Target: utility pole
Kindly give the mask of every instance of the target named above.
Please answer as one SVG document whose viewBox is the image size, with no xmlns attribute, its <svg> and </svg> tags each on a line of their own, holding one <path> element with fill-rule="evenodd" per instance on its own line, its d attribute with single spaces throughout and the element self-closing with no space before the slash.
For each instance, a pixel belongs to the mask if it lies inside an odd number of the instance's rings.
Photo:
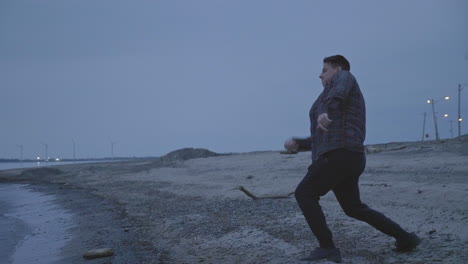
<svg viewBox="0 0 468 264">
<path fill-rule="evenodd" d="M 433 118 L 434 120 L 435 130 L 436 140 L 439 141 L 439 137 L 437 124 L 437 120 L 435 112 L 435 106 L 434 106 L 435 104 L 434 99 L 431 99 L 430 102 L 432 105 Z"/>
<path fill-rule="evenodd" d="M 426 112 L 424 112 L 423 126 L 422 133 L 422 137 L 421 141 L 424 141 L 425 133 L 426 116 Z"/>
<path fill-rule="evenodd" d="M 458 89 L 458 135 L 460 138 L 461 134 L 461 124 L 462 120 L 461 113 L 461 91 L 464 87 L 463 88 L 462 84 L 459 84 Z"/>
</svg>

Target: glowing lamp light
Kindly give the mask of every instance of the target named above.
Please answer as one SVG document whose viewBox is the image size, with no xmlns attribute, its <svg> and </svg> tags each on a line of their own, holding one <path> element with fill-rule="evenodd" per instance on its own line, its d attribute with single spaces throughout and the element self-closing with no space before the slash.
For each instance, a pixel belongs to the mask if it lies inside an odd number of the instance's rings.
<svg viewBox="0 0 468 264">
<path fill-rule="evenodd" d="M 427 100 L 427 103 L 430 104 L 431 102 L 431 100 Z"/>
<path fill-rule="evenodd" d="M 450 115 L 446 114 L 445 113 L 444 117 L 448 117 Z"/>
<path fill-rule="evenodd" d="M 40 160 L 40 157 L 35 158 L 38 160 Z"/>
<path fill-rule="evenodd" d="M 445 100 L 449 100 L 451 98 L 447 96 L 446 98 L 445 96 Z"/>
<path fill-rule="evenodd" d="M 464 119 L 460 118 L 458 120 L 459 122 L 463 122 L 461 121 Z"/>
<path fill-rule="evenodd" d="M 58 158 L 56 158 L 55 161 L 58 162 L 61 160 Z"/>
</svg>

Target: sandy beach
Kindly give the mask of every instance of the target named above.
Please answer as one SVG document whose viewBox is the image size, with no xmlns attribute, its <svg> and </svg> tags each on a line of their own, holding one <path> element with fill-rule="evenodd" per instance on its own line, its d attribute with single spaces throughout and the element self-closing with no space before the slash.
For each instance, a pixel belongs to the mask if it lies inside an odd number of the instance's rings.
<svg viewBox="0 0 468 264">
<path fill-rule="evenodd" d="M 207 151 L 182 150 L 156 160 L 57 166 L 51 168 L 23 169 L 0 171 L 0 184 L 27 184 L 29 189 L 55 197 L 54 202 L 71 214 L 72 224 L 66 229 L 70 236 L 60 253 L 58 263 L 304 263 L 297 260 L 317 245 L 291 193 L 305 174 L 311 159 L 311 152 L 306 152 L 290 155 L 274 151 L 217 155 Z M 418 249 L 409 253 L 397 253 L 392 250 L 394 241 L 366 224 L 350 218 L 343 213 L 332 192 L 320 199 L 328 222 L 343 256 L 343 263 L 418 263 L 466 263 L 468 259 L 468 135 L 461 138 L 436 142 L 413 142 L 384 144 L 368 146 L 367 167 L 361 178 L 361 195 L 363 202 L 398 222 L 405 229 L 415 232 L 424 240 Z M 114 250 L 114 256 L 95 260 L 84 260 L 82 256 L 87 250 L 108 247 Z M 283 197 L 278 199 L 253 199 L 240 190 L 240 185 L 257 197 Z"/>
</svg>

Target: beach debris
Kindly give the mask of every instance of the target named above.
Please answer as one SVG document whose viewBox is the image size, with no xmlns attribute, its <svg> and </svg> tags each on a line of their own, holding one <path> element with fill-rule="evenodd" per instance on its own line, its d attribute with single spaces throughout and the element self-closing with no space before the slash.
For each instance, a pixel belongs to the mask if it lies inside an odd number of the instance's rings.
<svg viewBox="0 0 468 264">
<path fill-rule="evenodd" d="M 114 254 L 113 250 L 110 248 L 99 248 L 101 249 L 96 249 L 90 250 L 83 254 L 83 258 L 88 259 L 88 260 L 91 259 L 107 257 L 113 256 Z"/>
<path fill-rule="evenodd" d="M 254 200 L 261 199 L 280 199 L 291 198 L 289 197 L 295 193 L 293 192 L 290 193 L 286 196 L 265 196 L 259 197 L 253 194 L 242 186 L 240 186 L 236 189 L 238 189 Z"/>
<path fill-rule="evenodd" d="M 253 175 L 249 175 L 245 178 L 248 179 L 249 179 L 249 180 L 254 178 L 254 176 Z"/>
</svg>

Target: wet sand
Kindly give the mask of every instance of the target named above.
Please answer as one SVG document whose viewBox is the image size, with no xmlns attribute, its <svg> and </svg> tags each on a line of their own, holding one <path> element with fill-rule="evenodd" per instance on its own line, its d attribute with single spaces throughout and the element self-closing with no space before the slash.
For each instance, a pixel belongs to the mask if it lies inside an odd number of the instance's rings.
<svg viewBox="0 0 468 264">
<path fill-rule="evenodd" d="M 62 209 L 54 201 L 54 196 L 48 195 L 33 191 L 27 185 L 13 184 L 7 185 L 0 185 L 0 200 L 2 205 L 0 208 L 0 217 L 2 238 L 0 246 L 3 249 L 0 257 L 12 264 L 31 263 L 52 263 L 60 260 L 61 249 L 68 243 L 71 235 L 67 230 L 73 225 L 72 214 Z"/>
<path fill-rule="evenodd" d="M 62 185 L 34 182 L 34 184 L 23 184 L 22 180 L 20 184 L 0 183 L 0 237 L 1 259 L 7 261 L 0 263 L 22 264 L 26 263 L 30 264 L 97 263 L 141 263 L 142 257 L 138 256 L 139 252 L 134 246 L 135 241 L 139 240 L 138 235 L 130 230 L 131 225 L 122 213 L 120 208 L 114 203 L 80 189 L 68 188 Z M 114 257 L 90 260 L 83 259 L 83 255 L 87 250 L 110 247 L 119 252 Z"/>
<path fill-rule="evenodd" d="M 241 185 L 258 196 L 287 196 L 303 177 L 310 162 L 310 153 L 300 153 L 296 155 L 281 155 L 278 150 L 199 158 L 166 159 L 162 162 L 153 160 L 97 164 L 71 165 L 56 167 L 57 171 L 28 171 L 16 170 L 0 172 L 0 182 L 29 183 L 40 191 L 55 195 L 61 207 L 73 213 L 76 225 L 68 229 L 73 236 L 61 252 L 63 263 L 82 263 L 81 254 L 88 249 L 103 247 L 115 248 L 116 256 L 87 263 L 298 263 L 297 259 L 309 253 L 317 244 L 293 198 L 253 200 L 238 189 Z M 468 139 L 458 141 L 398 143 L 369 146 L 368 165 L 361 179 L 361 193 L 363 201 L 399 223 L 407 230 L 416 232 L 424 241 L 414 252 L 402 254 L 392 251 L 394 241 L 366 224 L 350 218 L 343 213 L 332 193 L 326 194 L 321 200 L 330 228 L 343 255 L 343 263 L 376 263 L 380 264 L 413 263 L 464 263 L 468 258 L 468 230 L 466 226 L 468 219 Z"/>
</svg>

